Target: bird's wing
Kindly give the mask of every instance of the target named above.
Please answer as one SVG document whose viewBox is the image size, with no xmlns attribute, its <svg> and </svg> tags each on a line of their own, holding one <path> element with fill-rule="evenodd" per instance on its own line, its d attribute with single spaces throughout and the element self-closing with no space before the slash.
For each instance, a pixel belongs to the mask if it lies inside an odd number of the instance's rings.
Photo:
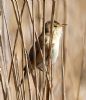
<svg viewBox="0 0 86 100">
<path fill-rule="evenodd" d="M 35 45 L 36 49 L 35 47 L 36 51 L 36 66 L 39 66 L 41 69 L 43 66 L 43 59 L 40 51 L 40 47 L 42 51 L 43 51 L 43 35 L 42 33 L 39 37 L 39 44 L 38 44 L 38 41 L 35 42 Z M 32 46 L 29 53 L 29 57 L 32 64 L 33 66 L 34 60 L 34 53 L 33 46 Z M 48 57 L 48 48 L 45 48 L 45 59 L 49 58 Z M 38 45 L 41 44 L 40 45 L 40 46 Z"/>
<path fill-rule="evenodd" d="M 40 47 L 42 50 L 41 38 L 42 35 L 40 35 L 39 38 L 39 44 L 37 40 L 35 43 L 35 47 L 36 53 L 36 58 L 37 60 L 39 53 L 40 55 Z M 29 57 L 32 64 L 34 60 L 34 51 L 33 46 L 32 46 L 29 53 Z M 39 47 L 39 45 L 40 45 L 40 46 Z"/>
</svg>

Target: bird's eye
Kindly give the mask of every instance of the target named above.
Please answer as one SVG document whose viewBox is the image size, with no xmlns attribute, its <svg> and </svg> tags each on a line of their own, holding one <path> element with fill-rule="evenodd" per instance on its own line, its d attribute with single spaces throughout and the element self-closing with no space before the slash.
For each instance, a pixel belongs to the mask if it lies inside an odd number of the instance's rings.
<svg viewBox="0 0 86 100">
<path fill-rule="evenodd" d="M 55 24 L 54 27 L 57 27 Z"/>
</svg>

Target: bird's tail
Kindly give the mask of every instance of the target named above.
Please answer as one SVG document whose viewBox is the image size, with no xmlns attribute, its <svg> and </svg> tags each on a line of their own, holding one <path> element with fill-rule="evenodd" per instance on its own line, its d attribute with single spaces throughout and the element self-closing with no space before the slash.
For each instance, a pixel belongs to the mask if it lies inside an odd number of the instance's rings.
<svg viewBox="0 0 86 100">
<path fill-rule="evenodd" d="M 28 54 L 27 50 L 25 50 L 25 61 L 26 63 L 23 69 L 24 73 L 24 77 L 26 77 L 28 73 L 32 73 L 33 72 L 33 68 Z"/>
</svg>

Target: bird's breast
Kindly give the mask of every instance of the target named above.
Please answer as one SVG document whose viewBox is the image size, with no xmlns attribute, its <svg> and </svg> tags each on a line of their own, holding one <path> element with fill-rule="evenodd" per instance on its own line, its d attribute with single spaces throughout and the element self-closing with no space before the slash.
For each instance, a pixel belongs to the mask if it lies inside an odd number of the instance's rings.
<svg viewBox="0 0 86 100">
<path fill-rule="evenodd" d="M 51 50 L 51 55 L 52 63 L 55 63 L 59 53 L 59 43 L 58 45 L 54 45 Z"/>
<path fill-rule="evenodd" d="M 54 64 L 56 62 L 59 52 L 60 39 L 60 37 L 56 36 L 54 37 L 53 38 L 52 43 L 53 45 L 51 50 L 51 54 L 52 64 Z"/>
</svg>

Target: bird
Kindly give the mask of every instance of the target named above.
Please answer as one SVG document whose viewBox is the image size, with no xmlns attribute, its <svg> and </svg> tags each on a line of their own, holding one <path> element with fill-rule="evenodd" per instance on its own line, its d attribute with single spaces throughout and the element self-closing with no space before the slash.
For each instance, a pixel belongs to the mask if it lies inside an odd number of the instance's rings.
<svg viewBox="0 0 86 100">
<path fill-rule="evenodd" d="M 67 24 L 61 24 L 58 22 L 54 20 L 52 30 L 52 34 L 53 38 L 52 36 L 51 51 L 51 56 L 52 64 L 55 64 L 59 53 L 59 47 L 61 39 L 63 32 L 63 27 Z M 43 57 L 41 53 L 42 50 L 43 53 L 44 40 L 43 35 L 44 35 L 43 32 L 39 35 L 38 39 L 39 41 L 40 42 L 36 41 L 35 42 L 36 57 L 36 68 L 37 68 L 42 71 L 43 71 L 44 67 L 43 69 Z M 45 24 L 45 63 L 47 66 L 49 57 L 49 52 L 50 48 L 49 47 L 51 36 L 50 37 L 51 33 L 51 21 L 47 21 Z M 28 61 L 29 59 L 28 64 L 29 65 L 29 61 L 30 62 L 32 66 L 33 67 L 29 66 L 30 69 L 32 68 L 33 70 L 34 60 L 34 49 L 33 48 L 35 47 L 32 46 L 28 54 Z M 24 67 L 24 71 L 26 74 L 26 67 Z M 41 51 L 39 50 L 41 49 Z"/>
</svg>

